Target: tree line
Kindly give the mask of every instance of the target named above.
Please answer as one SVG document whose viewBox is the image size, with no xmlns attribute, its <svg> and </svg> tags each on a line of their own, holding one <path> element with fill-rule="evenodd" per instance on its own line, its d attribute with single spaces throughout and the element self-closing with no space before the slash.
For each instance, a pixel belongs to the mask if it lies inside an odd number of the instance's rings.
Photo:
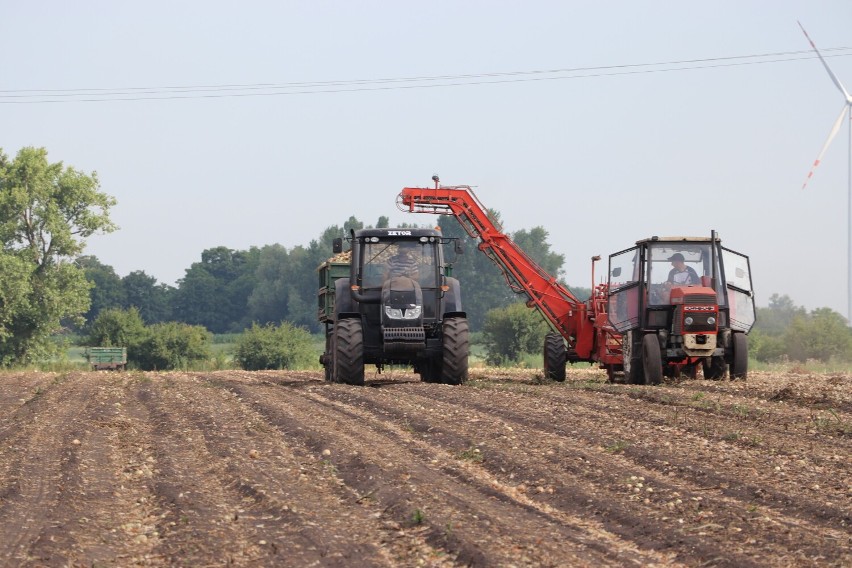
<svg viewBox="0 0 852 568">
<path fill-rule="evenodd" d="M 263 325 L 285 321 L 313 332 L 321 331 L 317 316 L 318 266 L 330 257 L 333 238 L 348 236 L 350 231 L 365 228 L 365 223 L 353 216 L 343 224 L 326 227 L 318 237 L 306 245 L 298 245 L 289 249 L 279 244 L 236 250 L 221 246 L 202 251 L 201 260 L 192 264 L 175 286 L 165 285 L 143 271 L 135 271 L 123 277 L 93 256 L 80 256 L 76 263 L 92 285 L 90 307 L 84 315 L 86 322 L 93 322 L 101 311 L 114 308 L 135 308 L 146 324 L 176 321 L 204 327 L 213 333 L 239 333 L 255 324 Z M 449 244 L 445 253 L 453 265 L 453 274 L 462 282 L 462 302 L 474 330 L 482 329 L 487 311 L 517 302 L 517 295 L 512 293 L 499 269 L 476 249 L 477 242 L 465 234 L 454 218 L 442 217 L 437 221 L 444 235 L 461 239 L 466 254 L 457 255 Z M 537 227 L 513 233 L 512 238 L 551 274 L 560 274 L 565 257 L 551 251 L 547 230 Z M 388 218 L 380 217 L 375 227 L 388 227 Z M 588 295 L 588 291 L 580 289 L 578 293 Z"/>
<path fill-rule="evenodd" d="M 809 311 L 801 306 L 797 306 L 789 296 L 775 293 L 769 299 L 768 307 L 757 308 L 757 322 L 750 336 L 750 351 L 757 360 L 765 362 L 776 362 L 788 360 L 802 362 L 813 360 L 824 362 L 834 361 L 843 363 L 852 362 L 852 331 L 843 315 L 826 307 L 819 308 Z"/>
</svg>

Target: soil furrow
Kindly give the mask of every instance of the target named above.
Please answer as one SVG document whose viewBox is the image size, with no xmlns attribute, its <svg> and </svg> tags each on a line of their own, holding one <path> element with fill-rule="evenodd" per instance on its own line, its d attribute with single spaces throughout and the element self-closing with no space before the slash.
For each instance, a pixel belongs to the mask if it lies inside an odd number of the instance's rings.
<svg viewBox="0 0 852 568">
<path fill-rule="evenodd" d="M 69 498 L 64 492 L 74 490 L 74 481 L 70 479 L 76 460 L 76 450 L 69 430 L 73 430 L 79 417 L 87 412 L 87 381 L 70 378 L 43 390 L 35 397 L 27 402 L 29 419 L 15 437 L 17 443 L 4 458 L 10 460 L 1 490 L 0 517 L 3 521 L 0 531 L 0 562 L 18 565 L 43 563 L 37 552 L 43 539 L 49 539 L 62 523 L 55 514 Z M 62 399 L 68 395 L 79 401 L 77 405 L 62 404 Z M 66 488 L 66 481 L 71 481 L 71 487 Z"/>
<path fill-rule="evenodd" d="M 405 430 L 371 415 L 370 411 L 323 398 L 326 392 L 311 391 L 308 401 L 287 397 L 287 417 L 277 412 L 278 404 L 270 404 L 267 397 L 261 404 L 278 426 L 290 435 L 304 438 L 307 446 L 317 449 L 324 446 L 358 447 L 358 454 L 350 461 L 335 461 L 335 465 L 349 484 L 362 493 L 369 493 L 389 510 L 400 509 L 401 502 L 413 503 L 397 512 L 396 522 L 404 522 L 411 509 L 426 508 L 412 504 L 421 501 L 429 501 L 430 517 L 441 511 L 442 517 L 432 525 L 439 529 L 447 523 L 465 523 L 466 531 L 452 531 L 470 542 L 487 542 L 497 536 L 502 540 L 515 541 L 514 532 L 518 526 L 529 527 L 528 534 L 539 535 L 533 539 L 546 537 L 546 542 L 535 544 L 539 558 L 558 557 L 560 543 L 571 542 L 603 557 L 577 558 L 581 562 L 613 562 L 606 540 L 614 538 L 598 527 L 579 518 L 570 518 L 529 498 L 512 485 L 507 486 L 457 456 L 456 448 L 468 447 L 466 440 L 448 449 L 415 439 Z M 316 429 L 305 433 L 303 425 L 310 420 L 311 413 L 320 413 L 331 422 L 321 430 Z M 375 482 L 396 477 L 405 483 L 396 483 L 391 491 Z M 619 541 L 622 562 L 630 561 L 629 546 Z M 500 556 L 488 556 L 485 552 L 484 564 L 501 563 Z M 433 493 L 426 498 L 416 488 L 428 484 Z M 514 546 L 522 548 L 532 547 L 531 543 L 519 538 Z M 638 555 L 633 557 L 639 563 L 647 563 L 649 559 Z M 376 475 L 361 475 L 366 468 Z M 301 418 L 291 418 L 297 411 L 301 411 Z M 459 550 L 460 557 L 465 558 L 465 551 Z M 282 399 L 288 395 L 275 393 Z"/>
<path fill-rule="evenodd" d="M 566 448 L 562 441 L 558 447 L 548 446 L 546 450 L 527 454 L 527 466 L 539 453 L 546 456 L 530 483 L 536 484 L 535 475 L 546 480 L 550 471 L 559 470 L 584 476 L 591 486 L 584 490 L 588 494 L 600 493 L 600 486 L 616 488 L 625 486 L 625 477 L 608 473 L 629 471 L 642 478 L 646 487 L 653 483 L 655 502 L 662 496 L 673 495 L 677 498 L 661 505 L 672 505 L 680 501 L 695 505 L 694 521 L 683 529 L 681 538 L 687 539 L 694 526 L 701 526 L 709 516 L 716 516 L 715 525 L 732 525 L 737 532 L 743 532 L 742 525 L 754 517 L 752 490 L 761 491 L 749 486 L 744 489 L 737 485 L 737 479 L 705 479 L 703 484 L 695 487 L 692 472 L 687 480 L 669 477 L 677 471 L 677 463 L 660 459 L 655 451 L 648 451 L 638 446 L 619 451 L 625 459 L 619 460 L 615 455 L 604 460 L 597 457 L 604 454 L 600 439 L 593 439 L 593 443 Z M 810 548 L 804 547 L 804 553 L 817 557 L 823 538 L 841 538 L 843 534 L 831 530 L 832 525 L 839 528 L 844 521 L 844 512 L 834 507 L 804 503 L 785 503 L 785 499 L 764 492 L 761 496 L 761 509 L 765 514 L 774 506 L 783 505 L 783 511 L 774 513 L 780 532 L 788 534 L 790 524 L 796 524 L 798 529 L 786 545 L 789 550 L 799 550 L 802 542 L 813 540 L 819 544 Z M 501 402 L 490 399 L 491 406 L 485 407 L 471 400 L 452 401 L 436 412 L 443 416 L 470 416 L 472 408 L 479 417 L 474 419 L 481 423 L 491 413 L 521 428 L 533 429 L 524 435 L 528 451 L 532 450 L 537 439 L 553 439 L 554 435 L 570 438 L 560 426 L 514 414 L 509 405 L 498 407 Z M 588 500 L 596 510 L 602 510 L 610 523 L 607 527 L 617 533 L 620 526 L 636 525 L 629 520 L 640 518 L 647 519 L 649 510 L 631 510 L 630 503 L 620 503 L 617 512 L 599 504 L 619 499 L 623 496 L 604 494 L 604 498 Z M 410 422 L 406 412 L 411 405 L 407 398 L 396 396 L 392 404 L 377 411 L 386 419 L 396 413 L 396 422 L 404 422 L 417 430 L 427 423 L 430 440 L 441 435 L 439 421 L 429 421 L 424 423 Z M 579 468 L 560 462 L 558 455 L 566 450 L 584 462 L 592 462 L 591 467 Z M 425 394 L 412 394 L 416 406 L 445 404 L 433 393 Z M 662 528 L 643 524 L 637 536 L 640 542 L 645 542 Z M 492 444 L 482 450 L 490 457 L 486 464 L 494 462 L 501 446 Z M 661 509 L 656 516 L 671 520 L 672 513 L 684 515 L 683 511 Z M 516 471 L 511 460 L 497 459 L 501 469 Z M 711 556 L 713 550 L 695 550 L 698 558 Z M 803 516 L 816 518 L 809 530 L 803 522 Z M 742 565 L 747 560 L 734 558 L 734 563 Z M 358 404 L 364 404 L 364 396 L 356 396 Z M 784 518 L 794 508 L 795 518 Z M 692 550 L 713 546 L 706 543 Z M 576 478 L 573 478 L 572 489 L 577 489 Z M 499 430 L 490 439 L 501 437 Z M 558 496 L 564 495 L 565 491 L 556 491 Z M 788 539 L 781 533 L 779 540 Z M 747 530 L 742 537 L 749 537 Z M 659 464 L 665 464 L 662 472 Z"/>
</svg>

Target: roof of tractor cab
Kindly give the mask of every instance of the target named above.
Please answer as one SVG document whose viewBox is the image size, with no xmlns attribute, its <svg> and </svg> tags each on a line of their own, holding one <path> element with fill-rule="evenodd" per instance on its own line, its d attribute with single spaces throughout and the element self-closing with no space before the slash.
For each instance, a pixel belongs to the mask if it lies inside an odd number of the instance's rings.
<svg viewBox="0 0 852 568">
<path fill-rule="evenodd" d="M 411 237 L 411 238 L 426 237 L 442 237 L 441 231 L 430 228 L 371 228 L 367 229 L 358 230 L 354 233 L 356 238 L 367 237 L 378 237 L 382 239 L 393 239 Z"/>
<path fill-rule="evenodd" d="M 637 246 L 638 245 L 649 243 L 673 243 L 704 242 L 708 243 L 712 242 L 712 237 L 698 237 L 676 236 L 658 237 L 660 236 L 652 236 L 652 237 L 636 241 Z M 721 242 L 720 238 L 716 235 L 716 242 Z"/>
</svg>

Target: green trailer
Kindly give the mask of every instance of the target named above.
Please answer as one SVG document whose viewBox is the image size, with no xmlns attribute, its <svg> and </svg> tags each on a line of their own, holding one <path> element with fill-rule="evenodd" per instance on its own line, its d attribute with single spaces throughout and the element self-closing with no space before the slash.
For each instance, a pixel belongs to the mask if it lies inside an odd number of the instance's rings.
<svg viewBox="0 0 852 568">
<path fill-rule="evenodd" d="M 350 263 L 348 259 L 349 254 L 341 254 L 322 263 L 318 268 L 319 283 L 318 304 L 318 320 L 322 323 L 333 322 L 335 295 L 335 282 L 341 278 L 349 278 L 350 274 Z"/>
<path fill-rule="evenodd" d="M 125 370 L 127 361 L 127 351 L 125 347 L 87 347 L 86 352 L 87 360 L 94 370 Z"/>
</svg>

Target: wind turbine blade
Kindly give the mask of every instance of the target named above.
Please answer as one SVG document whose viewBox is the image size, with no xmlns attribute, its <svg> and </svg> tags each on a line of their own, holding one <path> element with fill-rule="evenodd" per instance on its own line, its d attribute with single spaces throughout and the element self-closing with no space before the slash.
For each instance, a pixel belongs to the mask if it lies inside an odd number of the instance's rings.
<svg viewBox="0 0 852 568">
<path fill-rule="evenodd" d="M 848 103 L 852 103 L 852 98 L 840 81 L 830 68 L 801 23 L 797 21 L 798 24 L 813 49 L 816 53 L 836 86 L 844 95 Z"/>
<path fill-rule="evenodd" d="M 837 134 L 846 116 L 847 110 L 851 107 L 848 103 L 843 106 L 840 114 L 834 124 L 826 141 L 812 167 L 802 187 L 803 190 L 810 180 L 831 143 Z"/>
</svg>

